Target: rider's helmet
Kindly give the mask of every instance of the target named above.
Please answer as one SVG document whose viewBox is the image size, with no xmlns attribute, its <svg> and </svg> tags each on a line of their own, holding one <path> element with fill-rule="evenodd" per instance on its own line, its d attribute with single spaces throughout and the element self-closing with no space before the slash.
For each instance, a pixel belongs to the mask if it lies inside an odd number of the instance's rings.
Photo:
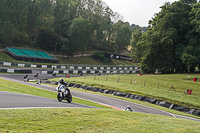
<svg viewBox="0 0 200 133">
<path fill-rule="evenodd" d="M 59 81 L 61 84 L 65 82 L 63 81 L 65 80 L 61 79 Z"/>
<path fill-rule="evenodd" d="M 129 104 L 127 107 L 128 108 L 130 108 Z"/>
</svg>

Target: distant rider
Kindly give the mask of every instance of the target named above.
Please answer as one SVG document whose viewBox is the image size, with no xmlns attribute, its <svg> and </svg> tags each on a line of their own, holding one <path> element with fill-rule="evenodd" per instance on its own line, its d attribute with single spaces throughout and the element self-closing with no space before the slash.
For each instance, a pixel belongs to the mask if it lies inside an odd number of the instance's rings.
<svg viewBox="0 0 200 133">
<path fill-rule="evenodd" d="M 24 77 L 24 82 L 30 81 L 29 80 L 30 78 L 27 73 Z"/>
<path fill-rule="evenodd" d="M 125 111 L 132 111 L 131 107 L 128 105 L 125 109 Z"/>
</svg>

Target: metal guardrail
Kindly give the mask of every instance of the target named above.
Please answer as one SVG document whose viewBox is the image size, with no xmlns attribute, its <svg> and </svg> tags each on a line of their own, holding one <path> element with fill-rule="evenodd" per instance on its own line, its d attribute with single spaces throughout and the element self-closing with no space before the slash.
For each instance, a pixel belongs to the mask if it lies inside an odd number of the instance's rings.
<svg viewBox="0 0 200 133">
<path fill-rule="evenodd" d="M 0 65 L 7 66 L 23 67 L 30 68 L 41 68 L 58 69 L 70 69 L 87 70 L 136 70 L 140 68 L 133 66 L 119 66 L 103 65 L 85 65 L 75 64 L 71 64 L 55 65 L 45 65 L 29 64 L 25 63 L 7 62 L 0 61 Z"/>
</svg>

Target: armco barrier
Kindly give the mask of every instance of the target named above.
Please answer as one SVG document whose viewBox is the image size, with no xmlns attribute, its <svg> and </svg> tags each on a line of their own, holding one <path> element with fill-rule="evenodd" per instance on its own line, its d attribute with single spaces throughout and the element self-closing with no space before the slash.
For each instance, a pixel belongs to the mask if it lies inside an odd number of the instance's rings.
<svg viewBox="0 0 200 133">
<path fill-rule="evenodd" d="M 200 110 L 194 109 L 189 108 L 185 107 L 175 104 L 160 100 L 147 97 L 142 96 L 129 93 L 122 92 L 111 90 L 105 89 L 89 86 L 77 84 L 71 83 L 67 83 L 69 87 L 77 88 L 81 88 L 81 89 L 97 92 L 104 93 L 114 95 L 122 97 L 124 97 L 137 100 L 146 102 L 168 108 L 182 112 L 183 112 L 194 115 L 199 116 L 200 116 Z M 53 81 L 43 80 L 42 83 L 48 84 L 52 84 L 57 85 L 58 83 L 59 82 Z"/>
<path fill-rule="evenodd" d="M 51 74 L 55 73 L 60 74 L 68 74 L 66 73 L 73 74 L 81 74 L 79 73 L 83 72 L 83 74 L 96 74 L 100 72 L 103 74 L 110 74 L 112 72 L 114 74 L 131 74 L 134 72 L 132 71 L 126 71 L 128 70 L 124 71 L 126 70 L 120 71 L 108 71 L 94 70 L 96 71 L 92 70 L 56 70 L 52 71 L 52 70 L 50 71 L 41 71 L 40 74 Z M 30 73 L 28 74 L 32 73 L 32 70 L 30 69 L 0 69 L 0 72 L 9 73 Z M 33 67 L 35 67 L 34 65 Z"/>
<path fill-rule="evenodd" d="M 32 73 L 32 70 L 26 69 L 19 69 L 21 70 L 15 69 L 0 69 L 0 72 L 7 73 L 30 73 L 28 74 Z"/>
<path fill-rule="evenodd" d="M 70 69 L 85 70 L 105 70 L 103 71 L 109 70 L 113 70 L 111 71 L 118 70 L 127 70 L 132 71 L 139 68 L 136 67 L 134 66 L 108 66 L 110 65 L 106 66 L 97 66 L 91 65 L 83 66 L 80 64 L 75 65 L 71 64 L 63 65 L 41 65 L 20 63 L 16 63 L 6 62 L 0 61 L 0 64 L 6 66 L 11 66 L 24 67 L 39 68 L 51 68 L 66 69 Z"/>
</svg>

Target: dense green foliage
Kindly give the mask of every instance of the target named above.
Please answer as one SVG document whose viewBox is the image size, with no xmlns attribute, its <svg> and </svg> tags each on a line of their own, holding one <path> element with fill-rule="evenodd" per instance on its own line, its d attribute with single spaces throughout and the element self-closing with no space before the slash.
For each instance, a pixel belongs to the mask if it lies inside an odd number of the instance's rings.
<svg viewBox="0 0 200 133">
<path fill-rule="evenodd" d="M 92 55 L 93 58 L 102 62 L 105 62 L 105 57 L 104 53 L 100 53 L 98 52 L 97 54 L 97 52 Z"/>
<path fill-rule="evenodd" d="M 27 46 L 29 47 L 40 48 L 50 52 L 57 53 L 61 53 L 68 56 L 73 56 L 76 51 L 84 53 L 87 49 L 99 50 L 106 50 L 112 52 L 120 52 L 124 49 L 126 49 L 128 45 L 130 45 L 131 32 L 130 25 L 121 21 L 121 16 L 111 10 L 105 3 L 100 0 L 28 0 L 0 0 L 0 44 L 6 46 L 15 46 L 22 47 Z"/>
<path fill-rule="evenodd" d="M 134 31 L 141 30 L 142 32 L 146 32 L 147 28 L 148 27 L 141 27 L 138 25 L 133 24 L 130 26 L 133 32 Z"/>
<path fill-rule="evenodd" d="M 181 0 L 171 3 L 165 3 L 161 8 L 161 12 L 157 13 L 153 19 L 149 21 L 149 26 L 147 32 L 143 33 L 139 32 L 134 34 L 132 42 L 132 55 L 138 62 L 140 61 L 143 72 L 155 72 L 155 69 L 161 69 L 164 73 L 175 72 L 194 72 L 195 68 L 199 66 L 200 62 L 199 53 L 200 51 L 199 46 L 199 38 L 200 32 L 199 28 L 200 20 L 199 15 L 200 17 L 199 9 L 200 11 L 200 3 L 195 0 Z"/>
</svg>

